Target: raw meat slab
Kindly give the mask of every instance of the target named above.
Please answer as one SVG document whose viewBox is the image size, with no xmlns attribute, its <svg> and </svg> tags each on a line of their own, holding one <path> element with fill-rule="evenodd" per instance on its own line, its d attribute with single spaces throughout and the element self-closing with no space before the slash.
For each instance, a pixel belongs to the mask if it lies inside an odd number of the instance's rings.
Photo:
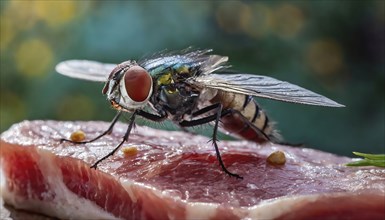
<svg viewBox="0 0 385 220">
<path fill-rule="evenodd" d="M 224 162 L 229 170 L 244 177 L 243 181 L 224 174 L 218 164 L 213 146 L 207 137 L 180 132 L 161 131 L 146 127 L 137 126 L 125 146 L 137 147 L 138 151 L 137 155 L 125 155 L 121 150 L 101 163 L 97 170 L 88 168 L 91 164 L 109 152 L 119 143 L 125 132 L 127 125 L 118 122 L 112 134 L 92 143 L 77 145 L 69 143 L 59 143 L 59 138 L 68 138 L 73 131 L 82 130 L 91 138 L 107 129 L 109 123 L 101 122 L 25 121 L 13 126 L 1 135 L 1 146 L 2 196 L 5 202 L 19 209 L 29 210 L 64 219 L 385 219 L 385 169 L 370 167 L 352 168 L 343 165 L 353 159 L 305 148 L 296 148 L 273 144 L 260 145 L 245 141 L 220 141 L 219 146 Z M 287 161 L 285 165 L 275 166 L 266 162 L 266 158 L 273 152 L 278 150 L 285 152 Z"/>
</svg>

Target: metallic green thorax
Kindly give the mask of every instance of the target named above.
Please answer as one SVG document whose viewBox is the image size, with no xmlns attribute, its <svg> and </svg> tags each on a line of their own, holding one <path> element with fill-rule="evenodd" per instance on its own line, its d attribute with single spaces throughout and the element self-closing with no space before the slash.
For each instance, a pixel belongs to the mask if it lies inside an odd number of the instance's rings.
<svg viewBox="0 0 385 220">
<path fill-rule="evenodd" d="M 174 65 L 176 66 L 166 68 L 162 67 L 157 68 L 152 71 L 151 70 L 151 74 L 156 80 L 156 82 L 158 86 L 167 85 L 174 84 L 172 83 L 180 82 L 180 80 L 188 78 L 193 76 L 195 71 L 191 71 L 191 67 L 190 69 L 187 65 Z"/>
<path fill-rule="evenodd" d="M 153 96 L 150 101 L 153 103 L 155 108 L 159 105 L 164 109 L 169 112 L 177 118 L 179 118 L 187 112 L 191 111 L 195 106 L 196 101 L 199 95 L 199 91 L 193 89 L 190 85 L 186 83 L 186 79 L 190 78 L 195 76 L 198 72 L 196 67 L 192 67 L 187 64 L 178 64 L 170 66 L 161 66 L 149 71 L 153 78 L 154 90 Z"/>
<path fill-rule="evenodd" d="M 196 71 L 195 71 L 187 65 L 174 65 L 174 66 L 166 68 L 162 67 L 157 68 L 150 72 L 153 77 L 155 86 L 157 88 L 161 87 L 164 88 L 166 93 L 171 94 L 177 92 L 178 88 L 176 88 L 176 84 L 181 83 L 186 79 L 190 77 L 195 76 L 194 75 Z"/>
</svg>

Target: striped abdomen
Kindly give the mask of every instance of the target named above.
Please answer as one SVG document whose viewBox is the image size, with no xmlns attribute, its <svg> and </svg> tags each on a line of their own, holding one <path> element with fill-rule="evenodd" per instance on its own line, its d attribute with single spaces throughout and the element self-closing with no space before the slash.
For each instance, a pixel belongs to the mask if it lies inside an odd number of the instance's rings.
<svg viewBox="0 0 385 220">
<path fill-rule="evenodd" d="M 260 109 L 258 105 L 252 96 L 221 91 L 219 89 L 216 94 L 210 101 L 212 104 L 217 103 L 221 103 L 224 110 L 230 110 L 230 113 L 221 117 L 221 128 L 228 132 L 232 135 L 238 136 L 242 138 L 260 143 L 268 141 L 279 141 L 279 136 L 276 130 L 274 130 L 273 126 L 264 111 Z"/>
</svg>

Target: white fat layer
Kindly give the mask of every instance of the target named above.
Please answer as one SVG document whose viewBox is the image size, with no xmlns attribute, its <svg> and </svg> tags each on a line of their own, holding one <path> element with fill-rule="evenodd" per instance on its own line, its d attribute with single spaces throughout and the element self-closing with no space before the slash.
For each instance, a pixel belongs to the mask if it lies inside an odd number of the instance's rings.
<svg viewBox="0 0 385 220">
<path fill-rule="evenodd" d="M 170 196 L 170 195 L 145 184 L 135 182 L 127 180 L 122 180 L 121 183 L 128 193 L 130 197 L 133 202 L 137 202 L 138 198 L 135 194 L 135 187 L 141 188 L 145 188 L 152 192 L 156 196 L 158 197 L 160 201 L 168 199 L 174 200 L 174 202 L 180 202 L 186 204 L 186 214 L 184 219 L 210 219 L 216 216 L 219 204 L 214 203 L 186 202 L 186 201 L 174 196 Z M 172 212 L 172 208 L 168 214 L 168 219 L 172 220 L 177 219 Z M 142 219 L 145 219 L 143 212 L 142 214 Z M 168 212 L 167 210 L 164 211 Z"/>
<path fill-rule="evenodd" d="M 5 190 L 5 177 L 4 172 L 2 168 L 2 166 L 0 166 L 0 195 L 4 194 L 3 193 L 3 190 Z M 0 163 L 1 165 L 1 161 Z"/>
<path fill-rule="evenodd" d="M 290 213 L 292 209 L 300 204 L 304 204 L 314 202 L 322 195 L 317 194 L 315 195 L 308 195 L 294 196 L 282 197 L 275 199 L 264 201 L 257 205 L 249 207 L 241 207 L 233 209 L 233 214 L 239 218 L 244 220 L 255 219 L 273 219 L 281 216 L 286 213 Z M 185 203 L 186 205 L 185 219 L 210 219 L 215 218 L 218 214 L 218 209 L 221 205 L 217 203 L 193 202 L 188 202 L 179 198 L 176 198 L 154 188 L 141 183 L 131 182 L 133 181 L 124 180 L 120 182 L 129 194 L 131 199 L 136 202 L 138 198 L 135 194 L 135 187 L 146 188 L 157 196 L 158 196 L 160 201 L 167 199 L 171 199 L 177 202 Z M 173 220 L 176 217 L 170 212 L 167 219 Z M 144 220 L 144 213 L 142 213 Z"/>
<path fill-rule="evenodd" d="M 282 215 L 289 212 L 295 206 L 301 203 L 311 202 L 317 200 L 318 196 L 314 195 L 315 196 L 305 196 L 282 198 L 275 200 L 275 199 L 266 201 L 254 206 L 250 207 L 244 207 L 237 209 L 233 209 L 233 214 L 245 220 L 250 219 L 273 219 Z M 211 219 L 217 216 L 218 207 L 221 205 L 217 203 L 193 202 L 188 202 L 179 198 L 176 198 L 145 184 L 135 182 L 128 180 L 121 180 L 121 185 L 125 188 L 133 202 L 136 202 L 138 199 L 135 193 L 135 188 L 146 188 L 157 196 L 158 196 L 160 201 L 167 199 L 172 199 L 176 202 L 181 202 L 186 204 L 185 219 Z M 172 220 L 176 218 L 169 212 L 168 219 Z M 145 219 L 143 212 L 143 219 Z"/>
<path fill-rule="evenodd" d="M 134 192 L 134 189 L 132 189 L 133 187 L 133 183 L 130 181 L 121 181 L 121 183 L 124 187 L 125 191 L 126 190 L 129 195 L 131 200 L 135 203 L 137 202 L 137 198 Z"/>
<path fill-rule="evenodd" d="M 186 208 L 186 219 L 211 219 L 215 217 L 217 213 L 218 204 L 208 203 L 203 203 L 196 202 L 192 203 L 187 203 Z"/>
<path fill-rule="evenodd" d="M 300 204 L 304 204 L 313 202 L 319 199 L 320 195 L 307 195 L 305 196 L 299 196 L 283 198 L 269 200 L 255 206 L 247 208 L 248 212 L 248 216 L 243 219 L 274 219 L 292 211 L 294 207 L 298 206 Z"/>
<path fill-rule="evenodd" d="M 30 210 L 34 210 L 37 212 L 42 213 L 62 219 L 120 219 L 105 211 L 94 203 L 86 199 L 79 197 L 68 189 L 63 182 L 61 172 L 57 166 L 53 166 L 54 162 L 54 156 L 50 153 L 48 153 L 44 150 L 39 149 L 38 151 L 41 156 L 39 157 L 38 166 L 41 170 L 44 177 L 46 177 L 45 181 L 51 191 L 42 196 L 47 198 L 47 200 L 36 200 L 18 196 L 6 189 L 1 191 L 5 203 L 13 205 L 16 208 Z"/>
<path fill-rule="evenodd" d="M 4 202 L 1 196 L 0 198 L 0 219 L 3 220 L 12 220 L 10 211 L 5 208 L 4 206 Z"/>
<path fill-rule="evenodd" d="M 12 220 L 11 216 L 10 218 L 10 213 L 4 206 L 4 202 L 2 196 L 5 192 L 5 177 L 3 171 L 0 166 L 0 219 L 5 220 Z"/>
</svg>

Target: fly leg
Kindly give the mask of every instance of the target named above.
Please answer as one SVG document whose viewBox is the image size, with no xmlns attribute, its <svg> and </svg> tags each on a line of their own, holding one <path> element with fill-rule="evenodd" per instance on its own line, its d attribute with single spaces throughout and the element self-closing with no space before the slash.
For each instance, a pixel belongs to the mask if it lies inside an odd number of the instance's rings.
<svg viewBox="0 0 385 220">
<path fill-rule="evenodd" d="M 167 114 L 163 112 L 158 112 L 159 115 L 157 115 L 150 113 L 147 112 L 142 110 L 137 110 L 136 113 L 141 116 L 149 120 L 153 121 L 158 122 L 162 121 L 167 118 Z"/>
<path fill-rule="evenodd" d="M 228 171 L 224 164 L 222 159 L 220 153 L 217 143 L 217 133 L 219 122 L 221 117 L 231 113 L 231 111 L 227 110 L 222 111 L 223 107 L 222 104 L 218 103 L 213 105 L 212 105 L 197 111 L 193 116 L 197 116 L 204 113 L 214 109 L 216 109 L 216 110 L 215 114 L 209 116 L 194 120 L 188 121 L 182 121 L 178 124 L 183 127 L 187 127 L 199 125 L 207 123 L 212 121 L 216 121 L 215 122 L 212 139 L 213 144 L 216 152 L 217 158 L 221 167 L 224 172 L 230 176 L 236 177 L 237 178 L 242 179 L 244 178 L 238 175 L 239 174 L 232 173 Z"/>
<path fill-rule="evenodd" d="M 217 132 L 220 119 L 220 117 L 224 115 L 222 112 L 222 108 L 223 108 L 222 104 L 219 104 L 218 106 L 218 110 L 217 110 L 215 122 L 213 134 L 213 142 L 216 152 L 217 157 L 220 164 L 222 168 L 228 175 L 233 176 L 240 179 L 243 179 L 243 177 L 242 177 L 237 174 L 232 173 L 228 171 L 224 165 L 224 164 L 221 157 L 217 144 Z"/>
<path fill-rule="evenodd" d="M 107 158 L 113 155 L 121 146 L 124 142 L 128 140 L 130 134 L 134 124 L 136 114 L 137 114 L 136 110 L 131 116 L 129 120 L 129 125 L 125 134 L 122 141 L 113 149 L 115 150 L 113 150 L 103 157 L 95 162 L 90 168 L 92 168 L 96 169 L 98 164 Z"/>
<path fill-rule="evenodd" d="M 195 117 L 210 111 L 214 109 L 217 109 L 219 104 L 218 102 L 218 104 L 214 104 L 198 110 L 198 111 L 193 112 L 192 115 L 194 117 Z"/>
<path fill-rule="evenodd" d="M 64 142 L 68 142 L 76 144 L 83 144 L 92 142 L 99 139 L 104 136 L 111 133 L 113 129 L 114 126 L 118 120 L 122 113 L 120 110 L 113 119 L 108 129 L 101 134 L 94 138 L 90 140 L 86 141 L 74 141 L 67 139 L 60 139 L 60 143 Z"/>
<path fill-rule="evenodd" d="M 129 120 L 129 125 L 125 134 L 122 140 L 113 150 L 103 157 L 95 162 L 91 167 L 92 168 L 96 169 L 98 164 L 107 158 L 115 154 L 115 153 L 123 144 L 125 142 L 129 139 L 129 136 L 134 125 L 136 115 L 139 115 L 150 120 L 155 121 L 160 121 L 166 118 L 168 116 L 165 114 L 156 115 L 140 110 L 136 110 L 131 116 Z M 115 117 L 118 118 L 120 113 L 117 113 L 119 114 Z M 114 119 L 113 123 L 115 123 L 117 119 L 116 120 Z M 110 125 L 110 127 L 112 131 L 112 127 Z"/>
</svg>

